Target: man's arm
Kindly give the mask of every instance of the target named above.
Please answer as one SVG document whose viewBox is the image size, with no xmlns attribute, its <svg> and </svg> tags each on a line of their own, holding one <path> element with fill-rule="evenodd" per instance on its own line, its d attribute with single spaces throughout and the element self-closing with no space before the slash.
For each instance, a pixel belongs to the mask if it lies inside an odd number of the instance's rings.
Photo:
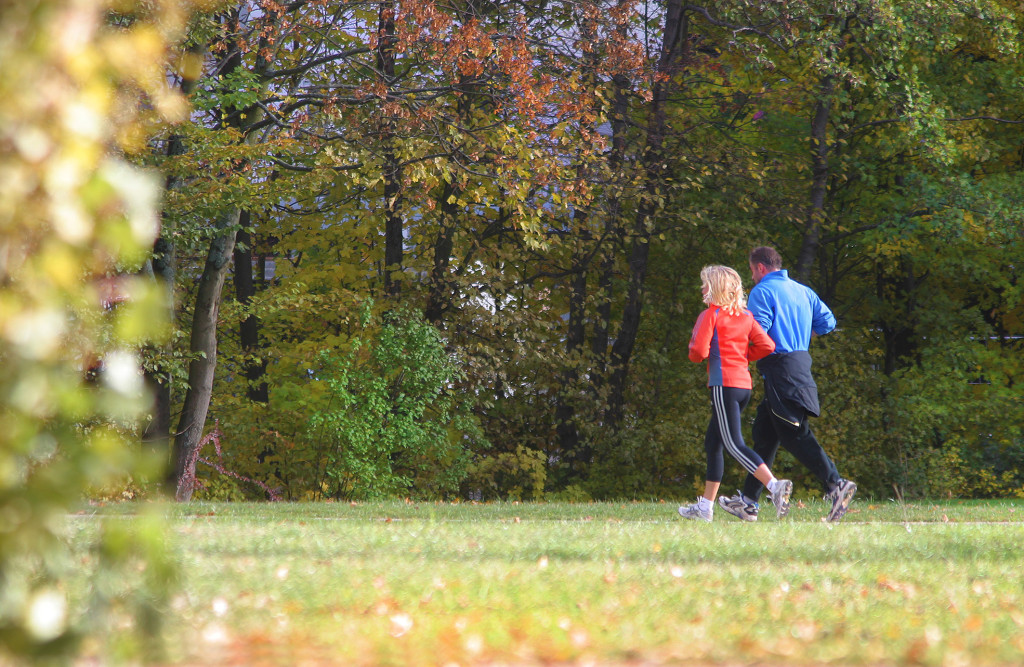
<svg viewBox="0 0 1024 667">
<path fill-rule="evenodd" d="M 836 320 L 833 313 L 814 291 L 808 288 L 812 312 L 812 335 L 823 335 L 832 331 L 836 326 Z"/>
<path fill-rule="evenodd" d="M 755 319 L 751 325 L 749 336 L 748 361 L 756 361 L 765 357 L 774 352 L 776 346 L 774 341 L 769 337 Z"/>
<path fill-rule="evenodd" d="M 761 326 L 762 330 L 766 332 L 770 330 L 773 323 L 775 314 L 773 306 L 769 301 L 770 295 L 768 289 L 760 289 L 756 286 L 751 291 L 748 298 L 747 308 L 753 316 L 756 322 Z"/>
</svg>

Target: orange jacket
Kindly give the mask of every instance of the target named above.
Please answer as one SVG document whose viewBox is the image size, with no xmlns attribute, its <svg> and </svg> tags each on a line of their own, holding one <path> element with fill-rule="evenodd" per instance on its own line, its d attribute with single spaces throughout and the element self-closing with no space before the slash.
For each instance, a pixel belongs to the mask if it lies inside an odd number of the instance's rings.
<svg viewBox="0 0 1024 667">
<path fill-rule="evenodd" d="M 689 346 L 689 359 L 695 363 L 708 359 L 708 386 L 721 386 L 745 389 L 752 389 L 752 382 L 748 363 L 764 358 L 774 351 L 776 345 L 747 310 L 739 315 L 731 315 L 717 306 L 711 306 L 700 314 L 694 326 Z"/>
</svg>

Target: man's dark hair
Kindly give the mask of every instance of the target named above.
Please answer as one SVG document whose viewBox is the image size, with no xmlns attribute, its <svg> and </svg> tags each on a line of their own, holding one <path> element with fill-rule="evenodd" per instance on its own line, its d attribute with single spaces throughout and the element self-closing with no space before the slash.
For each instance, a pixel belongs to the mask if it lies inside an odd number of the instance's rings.
<svg viewBox="0 0 1024 667">
<path fill-rule="evenodd" d="M 749 255 L 749 260 L 751 264 L 761 264 L 773 270 L 780 270 L 782 267 L 782 259 L 780 255 L 774 248 L 766 246 L 762 246 L 753 248 Z"/>
</svg>

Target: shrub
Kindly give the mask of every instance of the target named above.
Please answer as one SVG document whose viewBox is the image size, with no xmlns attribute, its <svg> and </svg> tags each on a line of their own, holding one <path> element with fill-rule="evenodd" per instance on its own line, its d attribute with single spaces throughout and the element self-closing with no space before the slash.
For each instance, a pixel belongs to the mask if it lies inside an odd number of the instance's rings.
<svg viewBox="0 0 1024 667">
<path fill-rule="evenodd" d="M 455 492 L 466 473 L 469 447 L 482 437 L 465 400 L 458 395 L 456 387 L 463 375 L 455 359 L 448 354 L 438 331 L 417 314 L 405 309 L 388 312 L 379 324 L 371 314 L 371 304 L 367 304 L 361 324 L 362 334 L 353 338 L 345 351 L 322 351 L 315 377 L 327 386 L 327 406 L 315 412 L 310 421 L 310 439 L 323 442 L 325 455 L 325 495 L 336 498 L 369 498 L 402 495 L 412 492 L 427 497 Z"/>
</svg>

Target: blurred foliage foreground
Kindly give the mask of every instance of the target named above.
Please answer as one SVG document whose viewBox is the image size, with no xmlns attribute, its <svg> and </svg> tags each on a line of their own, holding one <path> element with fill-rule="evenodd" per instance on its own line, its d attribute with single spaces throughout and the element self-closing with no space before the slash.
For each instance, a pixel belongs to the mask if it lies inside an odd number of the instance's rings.
<svg viewBox="0 0 1024 667">
<path fill-rule="evenodd" d="M 137 349 L 160 335 L 155 299 L 140 281 L 113 276 L 139 275 L 158 229 L 159 180 L 128 164 L 134 139 L 148 124 L 181 117 L 186 104 L 165 91 L 162 74 L 166 51 L 183 29 L 185 4 L 174 2 L 118 3 L 116 7 L 100 0 L 3 2 L 0 12 L 0 357 L 4 367 L 0 380 L 0 662 L 22 659 L 32 664 L 63 663 L 85 635 L 106 636 L 108 611 L 117 606 L 134 614 L 140 632 L 121 645 L 125 657 L 144 654 L 158 618 L 155 610 L 174 575 L 157 521 L 106 527 L 89 546 L 98 568 L 83 603 L 89 610 L 71 609 L 64 585 L 69 571 L 79 567 L 59 532 L 68 509 L 91 488 L 125 478 L 152 479 L 153 469 L 124 438 L 145 405 Z M 111 18 L 122 13 L 126 19 L 114 30 Z"/>
</svg>

